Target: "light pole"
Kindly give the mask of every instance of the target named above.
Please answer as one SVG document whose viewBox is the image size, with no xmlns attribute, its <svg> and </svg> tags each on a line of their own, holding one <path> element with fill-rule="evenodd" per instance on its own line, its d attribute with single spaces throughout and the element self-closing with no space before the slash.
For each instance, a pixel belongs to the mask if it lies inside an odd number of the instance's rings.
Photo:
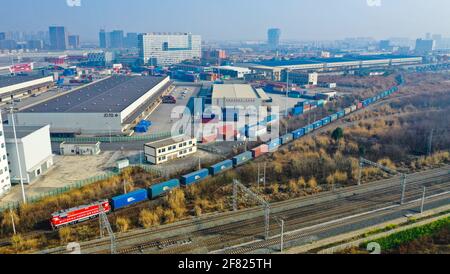
<svg viewBox="0 0 450 274">
<path fill-rule="evenodd" d="M 17 137 L 15 125 L 14 114 L 14 105 L 13 103 L 10 110 L 11 112 L 11 117 L 13 132 L 15 143 L 17 158 L 19 171 L 20 181 L 21 186 L 23 203 L 26 204 L 26 198 L 24 186 L 22 170 L 21 160 L 19 152 Z"/>
<path fill-rule="evenodd" d="M 289 88 L 289 71 L 290 70 L 286 69 L 286 84 L 287 82 L 286 90 L 285 107 L 285 116 L 287 119 L 288 115 L 288 104 Z"/>
</svg>

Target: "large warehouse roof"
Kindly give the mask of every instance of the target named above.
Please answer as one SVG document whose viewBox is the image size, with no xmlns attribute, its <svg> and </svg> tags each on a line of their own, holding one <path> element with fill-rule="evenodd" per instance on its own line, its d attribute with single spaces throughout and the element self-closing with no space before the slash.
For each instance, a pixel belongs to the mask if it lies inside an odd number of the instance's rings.
<svg viewBox="0 0 450 274">
<path fill-rule="evenodd" d="M 251 85 L 243 84 L 223 84 L 219 85 L 213 85 L 213 89 L 212 96 L 213 99 L 223 99 L 221 98 L 230 99 L 241 98 L 250 99 L 254 99 L 258 98 L 258 94 L 255 91 Z"/>
<path fill-rule="evenodd" d="M 0 79 L 0 88 L 6 87 L 22 83 L 32 81 L 37 79 L 44 78 L 44 76 L 40 76 L 34 75 L 32 76 L 1 76 Z"/>
<path fill-rule="evenodd" d="M 164 77 L 136 76 L 112 76 L 112 77 L 90 85 L 67 94 L 39 104 L 26 109 L 20 112 L 45 113 L 79 113 L 83 112 L 98 113 L 106 113 L 110 112 L 115 113 L 121 112 L 165 79 Z"/>
</svg>

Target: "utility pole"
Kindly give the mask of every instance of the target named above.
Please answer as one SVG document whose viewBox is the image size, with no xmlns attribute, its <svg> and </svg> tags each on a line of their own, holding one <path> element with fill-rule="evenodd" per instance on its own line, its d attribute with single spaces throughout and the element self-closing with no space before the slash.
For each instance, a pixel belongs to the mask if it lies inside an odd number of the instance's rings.
<svg viewBox="0 0 450 274">
<path fill-rule="evenodd" d="M 263 176 L 264 176 L 263 178 L 263 182 L 264 190 L 266 190 L 266 170 L 267 164 L 265 161 L 264 165 Z"/>
<path fill-rule="evenodd" d="M 259 192 L 260 180 L 261 180 L 260 177 L 260 165 L 258 162 L 257 173 L 258 171 L 257 180 L 257 188 Z"/>
<path fill-rule="evenodd" d="M 285 116 L 287 119 L 288 115 L 288 105 L 289 89 L 289 69 L 286 69 L 286 84 L 287 82 L 286 91 L 285 108 Z"/>
<path fill-rule="evenodd" d="M 124 194 L 127 194 L 127 188 L 126 187 L 127 183 L 125 179 L 123 180 Z"/>
<path fill-rule="evenodd" d="M 26 198 L 24 184 L 23 179 L 22 168 L 21 159 L 18 146 L 18 142 L 17 137 L 15 124 L 14 113 L 14 103 L 13 103 L 10 109 L 11 113 L 11 119 L 13 131 L 14 138 L 15 142 L 16 150 L 18 165 L 22 194 L 23 203 L 25 204 L 27 203 Z"/>
<path fill-rule="evenodd" d="M 432 129 L 429 137 L 428 152 L 428 156 L 431 156 L 432 152 L 432 141 L 433 137 L 434 129 Z"/>
<path fill-rule="evenodd" d="M 362 185 L 361 184 L 362 171 L 363 165 L 362 161 L 360 159 L 359 168 L 358 182 L 358 186 Z"/>
<path fill-rule="evenodd" d="M 424 185 L 423 189 L 423 193 L 421 203 L 420 213 L 423 213 L 424 209 L 424 206 L 426 194 L 426 188 Z"/>
</svg>

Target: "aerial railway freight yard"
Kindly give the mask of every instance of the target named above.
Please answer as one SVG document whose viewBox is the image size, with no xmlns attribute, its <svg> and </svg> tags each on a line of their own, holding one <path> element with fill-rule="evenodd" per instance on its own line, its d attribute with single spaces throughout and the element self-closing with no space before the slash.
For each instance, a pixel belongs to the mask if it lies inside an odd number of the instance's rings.
<svg viewBox="0 0 450 274">
<path fill-rule="evenodd" d="M 196 192 L 214 188 L 215 183 L 225 181 L 231 188 L 234 171 L 245 182 L 253 181 L 252 175 L 244 171 L 258 166 L 258 184 L 264 184 L 264 196 L 270 201 L 278 191 L 286 192 L 286 186 L 281 186 L 280 190 L 265 185 L 270 179 L 266 177 L 265 165 L 269 159 L 277 159 L 279 151 L 296 147 L 299 141 L 320 138 L 333 126 L 352 127 L 360 121 L 372 122 L 378 116 L 371 117 L 373 109 L 384 109 L 383 105 L 397 98 L 412 96 L 402 90 L 405 84 L 401 74 L 388 78 L 387 89 L 373 93 L 357 102 L 348 105 L 345 97 L 324 106 L 316 105 L 306 117 L 292 112 L 286 120 L 281 114 L 269 115 L 260 123 L 269 124 L 279 123 L 284 125 L 279 136 L 265 142 L 246 142 L 247 150 L 243 147 L 227 154 L 229 158 L 217 159 L 210 163 L 199 163 L 201 167 L 180 169 L 176 175 L 158 174 L 153 167 L 148 175 L 142 175 L 144 166 L 125 169 L 111 186 L 109 179 L 102 182 L 106 188 L 80 203 L 72 202 L 62 209 L 59 202 L 50 207 L 58 210 L 38 215 L 40 229 L 48 230 L 47 234 L 77 231 L 98 226 L 98 217 L 107 216 L 113 224 L 114 230 L 123 231 L 117 235 L 114 253 L 203 253 L 208 252 L 238 254 L 243 253 L 276 252 L 278 243 L 279 217 L 285 220 L 286 246 L 304 245 L 310 239 L 322 239 L 358 228 L 363 229 L 368 224 L 397 218 L 407 211 L 414 208 L 422 193 L 419 186 L 426 185 L 428 198 L 424 207 L 431 209 L 443 205 L 442 200 L 447 198 L 448 166 L 421 174 L 420 180 L 412 176 L 403 194 L 406 202 L 394 213 L 385 211 L 396 204 L 401 194 L 401 180 L 390 178 L 389 184 L 381 183 L 366 184 L 362 187 L 342 188 L 342 196 L 332 191 L 341 179 L 336 176 L 333 180 L 326 178 L 331 192 L 325 192 L 314 198 L 279 202 L 272 200 L 270 207 L 271 217 L 268 230 L 264 231 L 264 221 L 262 209 L 247 209 L 233 213 L 211 215 L 207 212 L 222 211 L 229 205 L 209 207 L 207 202 L 195 197 Z M 160 222 L 169 224 L 161 231 L 133 231 L 128 234 L 121 225 L 122 221 L 134 227 L 152 227 L 160 221 L 152 221 L 151 212 L 147 210 L 148 204 L 163 216 Z M 86 253 L 100 253 L 111 252 L 105 240 L 96 240 L 82 245 Z M 183 220 L 186 214 L 193 214 L 204 223 L 204 230 L 192 230 L 189 219 L 172 224 L 177 219 Z M 196 207 L 179 214 L 174 207 L 178 199 L 192 199 Z M 150 142 L 146 145 L 162 152 L 156 157 L 162 157 L 170 143 L 162 146 L 156 145 L 161 141 Z M 330 214 L 308 215 L 309 207 L 300 207 L 301 204 L 310 205 Z M 204 147 L 201 143 L 197 149 L 209 149 L 227 144 L 217 142 Z M 199 90 L 174 87 L 177 93 L 183 94 L 182 90 L 193 91 L 196 95 Z M 185 139 L 175 145 L 191 142 L 195 145 L 197 139 Z M 43 253 L 64 253 L 63 249 L 57 248 Z M 268 172 L 276 172 L 275 166 L 269 162 Z M 288 187 L 294 192 L 297 187 L 290 180 Z M 150 116 L 157 114 L 159 108 L 168 106 L 162 103 Z M 343 205 L 330 212 L 330 205 Z M 215 193 L 225 193 L 222 185 Z M 231 143 L 239 143 L 234 134 Z M 312 179 L 303 183 L 313 186 Z M 251 190 L 258 192 L 259 187 L 255 189 L 250 183 Z M 183 163 L 186 158 L 173 161 Z M 251 136 L 247 130 L 242 136 Z M 198 159 L 187 154 L 188 159 Z M 146 141 L 138 141 L 142 147 Z M 144 151 L 144 155 L 148 156 L 152 153 Z M 50 233 L 49 226 L 56 230 Z M 218 135 L 228 135 L 220 131 Z M 398 84 L 392 86 L 392 80 Z M 303 109 L 309 103 L 303 103 Z M 161 164 L 163 169 L 168 164 Z M 121 182 L 130 181 L 129 185 Z M 321 199 L 322 195 L 330 197 Z M 316 182 L 314 188 L 319 189 Z M 375 199 L 367 201 L 367 197 Z M 93 237 L 87 236 L 86 241 Z M 333 225 L 321 226 L 328 223 Z"/>
</svg>

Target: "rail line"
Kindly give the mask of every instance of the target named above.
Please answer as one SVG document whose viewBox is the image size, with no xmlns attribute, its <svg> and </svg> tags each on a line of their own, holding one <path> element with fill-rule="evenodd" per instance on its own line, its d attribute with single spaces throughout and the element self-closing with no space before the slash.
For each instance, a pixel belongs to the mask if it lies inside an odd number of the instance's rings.
<svg viewBox="0 0 450 274">
<path fill-rule="evenodd" d="M 300 208 L 283 211 L 283 216 L 290 216 L 287 218 L 298 218 L 307 215 L 311 215 L 310 220 L 304 220 L 300 219 L 299 222 L 286 224 L 289 226 L 301 224 L 304 225 L 309 225 L 325 218 L 335 217 L 338 213 L 343 214 L 356 207 L 358 211 L 362 211 L 375 205 L 386 203 L 391 203 L 395 204 L 395 199 L 400 197 L 400 188 L 397 186 L 391 186 L 391 187 L 365 194 L 363 197 L 358 197 L 361 202 L 345 207 L 340 206 L 348 201 L 350 197 L 346 197 L 322 203 L 319 206 L 321 211 L 327 211 L 322 213 L 317 214 L 318 208 Z M 227 224 L 193 233 L 194 236 L 200 236 L 221 234 L 215 238 L 204 240 L 201 242 L 211 247 L 218 245 L 222 245 L 226 242 L 241 239 L 244 237 L 252 237 L 262 232 L 262 225 L 263 221 L 262 217 L 257 217 L 252 219 L 240 222 Z M 418 180 L 414 185 L 410 182 L 410 187 L 405 198 L 409 199 L 422 192 L 417 188 L 411 188 L 416 185 L 435 182 L 437 178 L 431 178 L 426 181 Z M 168 250 L 163 250 L 158 253 L 179 253 L 191 250 L 193 246 L 198 244 L 185 245 L 187 246 L 178 247 Z M 449 186 L 447 182 L 444 186 L 443 184 L 433 186 L 433 189 L 429 189 L 429 194 L 432 191 L 440 191 L 444 188 Z M 234 234 L 230 234 L 229 230 L 243 228 L 245 229 Z M 450 180 L 450 175 L 442 175 L 439 180 Z M 272 223 L 271 230 L 276 230 L 278 226 Z M 394 193 L 385 198 L 386 193 Z M 137 249 L 127 249 L 127 253 Z M 378 201 L 374 198 L 382 198 Z M 413 194 L 409 192 L 414 191 Z"/>
<path fill-rule="evenodd" d="M 349 194 L 361 191 L 359 199 L 363 199 L 374 198 L 377 193 L 383 194 L 388 191 L 397 193 L 398 199 L 400 198 L 400 188 L 399 177 L 392 178 L 378 181 L 364 185 L 365 188 L 355 186 L 339 189 L 333 192 L 325 192 L 317 194 L 313 196 L 299 198 L 275 203 L 271 206 L 273 211 L 281 210 L 287 206 L 291 206 L 304 203 L 299 214 L 311 214 L 317 211 L 317 207 L 314 209 L 307 209 L 315 203 L 313 200 L 330 199 L 329 201 L 322 202 L 318 205 L 325 210 L 335 207 L 339 204 L 345 203 L 350 198 Z M 191 227 L 192 223 L 188 222 L 180 224 L 123 235 L 117 236 L 117 244 L 125 246 L 117 252 L 120 253 L 131 253 L 152 248 L 156 248 L 161 245 L 166 245 L 175 244 L 186 239 L 186 236 L 175 236 L 168 239 L 154 239 L 150 241 L 137 243 L 130 243 L 134 240 L 142 239 L 159 233 Z M 416 184 L 431 182 L 438 180 L 449 180 L 448 166 L 441 168 L 417 173 L 408 180 L 408 192 Z M 208 222 L 215 222 L 229 218 L 234 218 L 262 211 L 257 207 L 236 212 L 231 212 L 205 218 L 203 221 Z M 191 234 L 201 236 L 217 234 L 232 229 L 237 224 L 231 223 L 215 227 L 207 228 Z M 82 244 L 82 250 L 95 249 L 100 249 L 92 252 L 100 252 L 106 249 L 110 242 L 106 239 Z M 255 225 L 259 220 L 245 220 L 238 223 L 248 226 Z M 213 238 L 202 241 L 204 244 L 212 246 L 217 241 Z M 231 235 L 221 235 L 221 243 L 231 240 Z M 48 253 L 64 253 L 67 251 L 62 249 L 58 249 Z M 185 250 L 196 242 L 182 246 Z M 167 252 L 167 248 L 160 251 Z M 287 209 L 282 212 L 289 212 Z M 338 198 L 333 198 L 336 194 Z M 292 210 L 300 210 L 298 209 L 289 209 Z M 242 238 L 241 234 L 238 238 Z M 345 197 L 338 197 L 341 195 Z"/>
</svg>

